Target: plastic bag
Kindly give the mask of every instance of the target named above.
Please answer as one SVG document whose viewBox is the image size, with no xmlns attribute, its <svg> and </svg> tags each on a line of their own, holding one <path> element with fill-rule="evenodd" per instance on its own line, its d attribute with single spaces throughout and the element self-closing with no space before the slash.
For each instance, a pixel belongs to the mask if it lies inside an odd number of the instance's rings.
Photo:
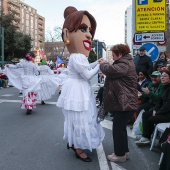
<svg viewBox="0 0 170 170">
<path fill-rule="evenodd" d="M 133 131 L 132 131 L 134 135 L 142 135 L 143 128 L 142 125 L 142 116 L 143 112 L 145 112 L 144 108 L 143 110 L 141 110 L 136 120 L 133 125 Z"/>
</svg>

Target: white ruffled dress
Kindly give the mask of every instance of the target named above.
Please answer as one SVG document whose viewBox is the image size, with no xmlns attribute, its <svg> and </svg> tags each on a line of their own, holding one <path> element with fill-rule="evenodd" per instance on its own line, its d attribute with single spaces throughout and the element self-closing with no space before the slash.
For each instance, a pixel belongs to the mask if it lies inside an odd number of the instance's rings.
<svg viewBox="0 0 170 170">
<path fill-rule="evenodd" d="M 97 116 L 97 111 L 94 93 L 91 87 L 90 80 L 99 70 L 99 64 L 95 63 L 89 64 L 87 57 L 82 54 L 71 54 L 68 65 L 69 74 L 69 78 L 65 81 L 62 87 L 62 91 L 57 102 L 57 106 L 61 108 L 65 117 L 64 128 L 64 139 L 68 141 L 70 147 L 73 143 L 75 148 L 88 149 L 91 151 L 99 146 L 102 142 L 104 138 L 105 134 L 103 129 L 101 125 L 96 122 Z"/>
<path fill-rule="evenodd" d="M 55 95 L 56 91 L 58 86 L 62 83 L 61 78 L 58 77 L 58 75 L 54 74 L 53 70 L 51 70 L 49 66 L 45 65 L 40 65 L 42 66 L 38 66 L 39 75 L 37 76 L 41 78 L 41 82 L 40 87 L 41 85 L 41 89 L 42 90 L 38 91 L 37 96 L 37 100 L 41 100 L 42 101 L 50 99 L 53 96 L 51 95 Z"/>
</svg>

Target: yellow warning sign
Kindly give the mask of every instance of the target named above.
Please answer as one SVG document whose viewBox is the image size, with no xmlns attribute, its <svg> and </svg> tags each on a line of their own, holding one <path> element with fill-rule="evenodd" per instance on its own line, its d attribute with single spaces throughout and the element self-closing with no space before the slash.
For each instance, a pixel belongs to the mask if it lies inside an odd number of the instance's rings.
<svg viewBox="0 0 170 170">
<path fill-rule="evenodd" d="M 154 31 L 165 31 L 166 29 L 166 0 L 136 0 L 136 4 L 135 8 L 136 14 L 136 32 Z"/>
</svg>

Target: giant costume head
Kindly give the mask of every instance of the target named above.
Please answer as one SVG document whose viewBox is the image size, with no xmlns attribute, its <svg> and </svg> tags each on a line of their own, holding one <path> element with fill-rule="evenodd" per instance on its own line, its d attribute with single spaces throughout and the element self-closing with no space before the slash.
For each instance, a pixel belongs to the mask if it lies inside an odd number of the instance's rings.
<svg viewBox="0 0 170 170">
<path fill-rule="evenodd" d="M 73 7 L 70 6 L 65 9 L 64 14 L 65 21 L 63 25 L 62 34 L 62 38 L 65 43 L 70 54 L 73 53 L 80 53 L 86 55 L 84 56 L 88 56 L 90 51 L 92 47 L 92 40 L 93 40 L 96 28 L 96 22 L 93 16 L 87 11 L 79 11 L 74 7 Z"/>
</svg>

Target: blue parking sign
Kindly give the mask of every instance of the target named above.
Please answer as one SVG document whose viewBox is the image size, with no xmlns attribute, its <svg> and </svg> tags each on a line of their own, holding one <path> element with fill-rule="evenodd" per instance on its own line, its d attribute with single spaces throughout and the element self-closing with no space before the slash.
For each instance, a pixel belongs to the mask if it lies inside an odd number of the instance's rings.
<svg viewBox="0 0 170 170">
<path fill-rule="evenodd" d="M 148 4 L 148 0 L 138 0 L 138 5 L 144 5 Z"/>
<path fill-rule="evenodd" d="M 146 43 L 141 46 L 145 47 L 146 51 L 146 53 L 149 57 L 150 55 L 150 57 L 153 63 L 158 57 L 159 53 L 158 47 L 154 44 L 152 43 Z"/>
</svg>

